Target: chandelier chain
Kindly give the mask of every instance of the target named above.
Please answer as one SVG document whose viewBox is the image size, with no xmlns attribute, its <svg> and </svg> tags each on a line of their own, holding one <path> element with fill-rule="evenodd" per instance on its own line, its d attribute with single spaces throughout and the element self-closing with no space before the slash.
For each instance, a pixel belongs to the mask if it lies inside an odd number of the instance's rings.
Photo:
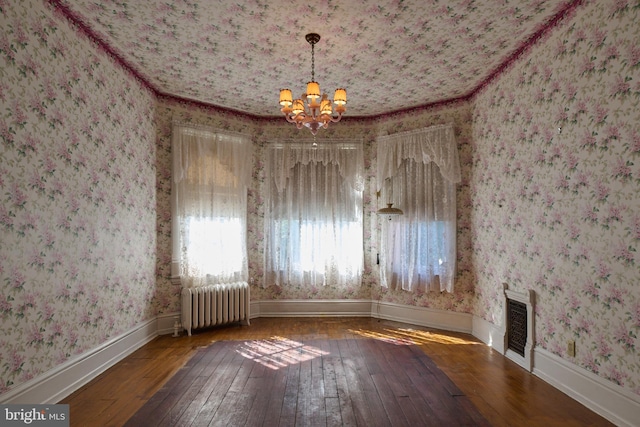
<svg viewBox="0 0 640 427">
<path fill-rule="evenodd" d="M 315 58 L 314 53 L 315 47 L 315 43 L 311 43 L 312 51 L 312 72 L 311 81 L 315 81 Z"/>
</svg>

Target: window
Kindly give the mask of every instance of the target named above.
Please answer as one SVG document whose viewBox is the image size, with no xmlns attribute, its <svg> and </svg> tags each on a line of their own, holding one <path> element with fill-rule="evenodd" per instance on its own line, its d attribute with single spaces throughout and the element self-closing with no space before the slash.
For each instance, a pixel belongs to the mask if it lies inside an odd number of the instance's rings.
<svg viewBox="0 0 640 427">
<path fill-rule="evenodd" d="M 173 132 L 173 228 L 173 271 L 179 275 L 183 284 L 188 287 L 248 280 L 248 267 L 246 237 L 246 196 L 252 163 L 250 140 L 244 136 L 218 132 L 208 128 L 174 125 Z"/>
<path fill-rule="evenodd" d="M 243 255 L 244 250 L 240 236 L 243 236 L 243 221 L 237 217 L 218 217 L 206 218 L 195 216 L 187 216 L 185 220 L 185 255 L 193 264 L 198 266 L 200 272 L 210 278 L 219 274 L 227 269 L 233 272 L 241 272 L 243 268 Z"/>
<path fill-rule="evenodd" d="M 414 132 L 404 133 L 378 139 L 378 186 L 380 196 L 385 203 L 390 203 L 403 210 L 404 214 L 382 222 L 381 233 L 381 286 L 412 291 L 426 291 L 435 290 L 452 292 L 456 266 L 456 193 L 455 182 L 459 181 L 459 167 L 452 127 L 448 125 Z"/>
<path fill-rule="evenodd" d="M 343 286 L 359 285 L 363 266 L 363 240 L 362 207 L 363 183 L 362 177 L 363 155 L 361 143 L 332 142 L 314 148 L 311 143 L 272 143 L 267 150 L 267 207 L 265 217 L 265 285 L 277 285 L 322 286 L 328 284 Z"/>
</svg>

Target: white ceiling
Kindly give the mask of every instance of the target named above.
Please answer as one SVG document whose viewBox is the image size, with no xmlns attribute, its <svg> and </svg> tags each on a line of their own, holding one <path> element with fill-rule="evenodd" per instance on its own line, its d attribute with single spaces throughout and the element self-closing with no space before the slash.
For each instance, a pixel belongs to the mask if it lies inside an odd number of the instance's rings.
<svg viewBox="0 0 640 427">
<path fill-rule="evenodd" d="M 347 88 L 348 100 L 346 116 L 374 116 L 468 96 L 480 87 L 534 39 L 555 23 L 559 16 L 580 0 L 349 0 L 317 0 L 311 3 L 279 0 L 175 0 L 50 0 L 144 80 L 158 93 L 196 101 L 257 116 L 279 116 L 278 96 L 281 88 L 290 88 L 296 96 L 302 93 L 311 77 L 311 49 L 304 36 L 310 32 L 319 33 L 322 38 L 315 48 L 315 72 L 322 89 L 332 97 L 335 87 Z"/>
</svg>

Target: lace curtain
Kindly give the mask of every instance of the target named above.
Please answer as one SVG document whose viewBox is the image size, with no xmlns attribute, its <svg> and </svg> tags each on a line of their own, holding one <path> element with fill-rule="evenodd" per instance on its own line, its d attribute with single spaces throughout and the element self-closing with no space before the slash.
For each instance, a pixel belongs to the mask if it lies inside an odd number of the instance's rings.
<svg viewBox="0 0 640 427">
<path fill-rule="evenodd" d="M 250 139 L 243 135 L 219 132 L 213 129 L 174 124 L 172 138 L 173 170 L 173 251 L 183 286 L 191 287 L 248 280 L 248 263 L 246 237 L 247 194 L 252 168 Z"/>
<path fill-rule="evenodd" d="M 390 203 L 403 210 L 404 215 L 382 220 L 380 265 L 381 283 L 384 287 L 414 291 L 453 291 L 456 262 L 456 184 L 461 181 L 457 146 L 452 125 L 441 125 L 414 131 L 379 137 L 377 141 L 377 184 L 381 202 Z"/>
<path fill-rule="evenodd" d="M 265 285 L 323 286 L 328 284 L 343 287 L 360 285 L 363 266 L 363 249 L 362 202 L 364 183 L 363 170 L 364 166 L 362 141 L 335 140 L 312 147 L 312 141 L 281 141 L 270 143 L 266 150 L 265 261 Z"/>
</svg>

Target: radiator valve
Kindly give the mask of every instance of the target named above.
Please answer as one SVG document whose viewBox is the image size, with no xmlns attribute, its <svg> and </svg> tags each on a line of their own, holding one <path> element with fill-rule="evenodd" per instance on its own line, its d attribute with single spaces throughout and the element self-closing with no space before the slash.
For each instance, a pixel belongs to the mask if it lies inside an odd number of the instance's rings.
<svg viewBox="0 0 640 427">
<path fill-rule="evenodd" d="M 173 326 L 174 330 L 173 337 L 178 337 L 180 334 L 180 326 L 181 328 L 180 322 L 176 319 Z"/>
</svg>

